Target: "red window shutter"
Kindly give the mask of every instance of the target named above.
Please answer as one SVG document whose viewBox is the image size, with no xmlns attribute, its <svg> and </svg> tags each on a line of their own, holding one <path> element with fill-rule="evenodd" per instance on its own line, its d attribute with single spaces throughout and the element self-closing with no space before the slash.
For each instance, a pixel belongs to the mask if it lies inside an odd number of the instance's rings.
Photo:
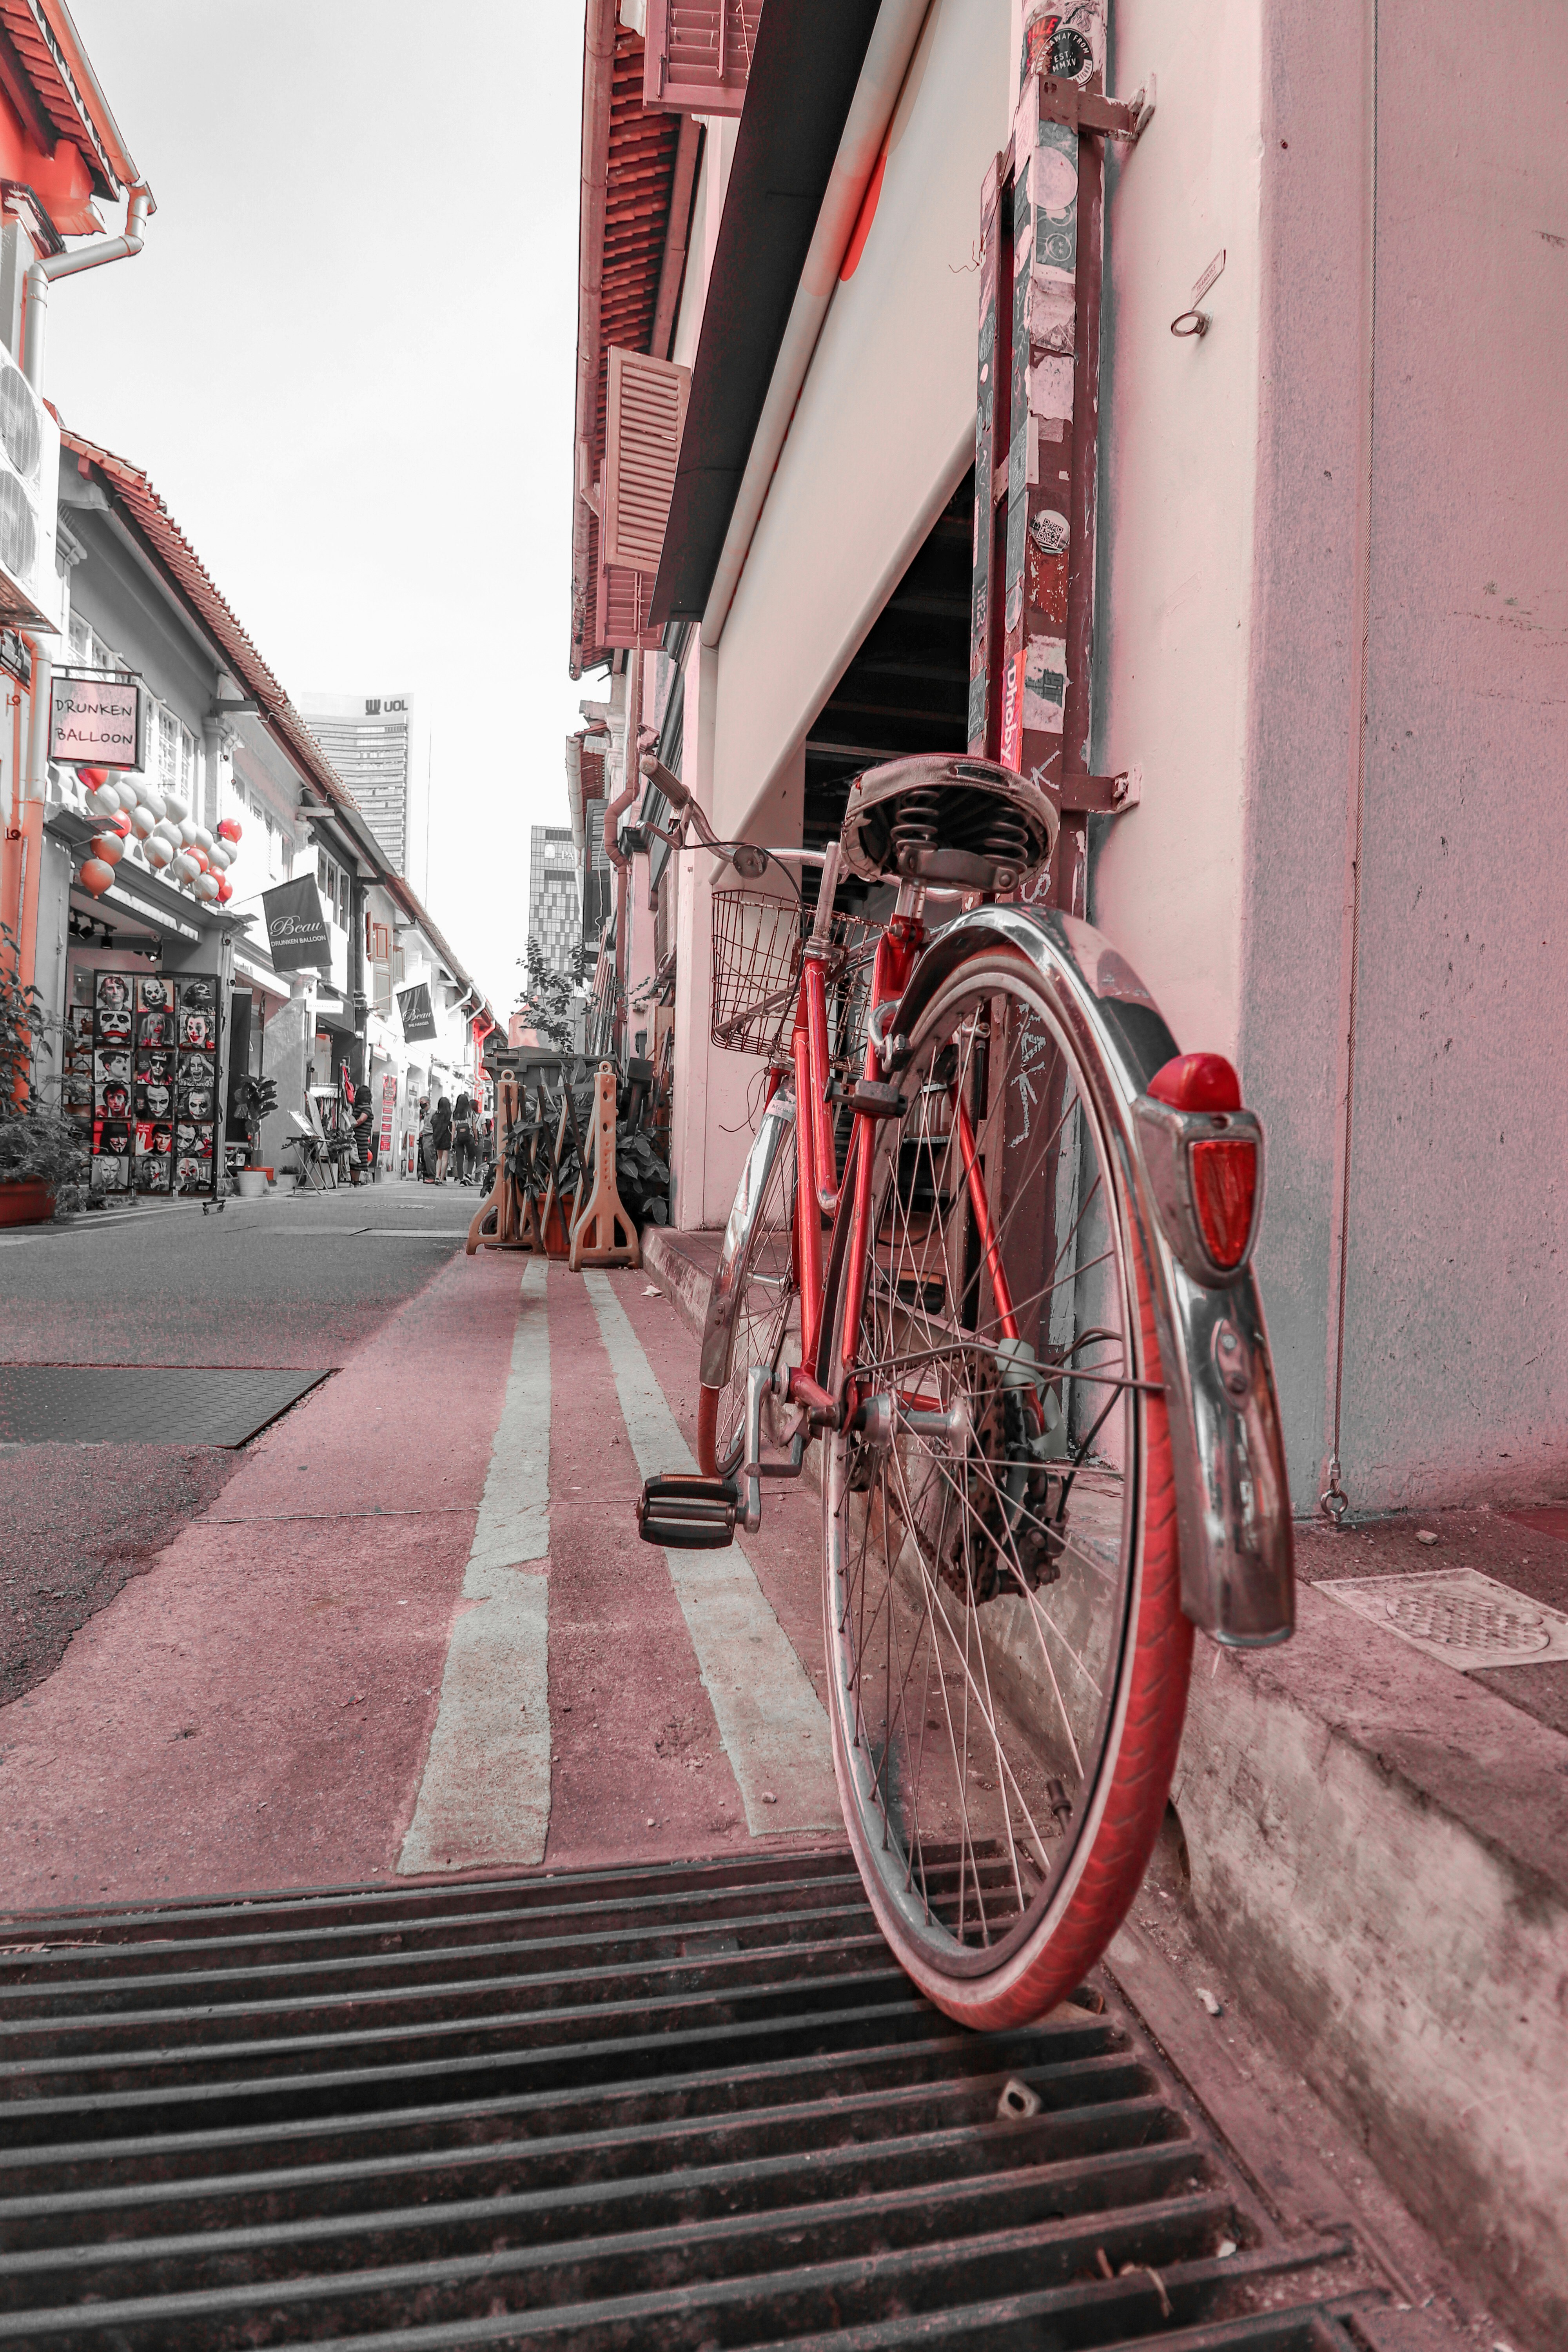
<svg viewBox="0 0 1568 2352">
<path fill-rule="evenodd" d="M 690 379 L 688 369 L 616 346 L 607 352 L 606 425 L 598 572 L 597 643 L 605 648 L 655 647 L 661 633 L 647 630 L 647 610 L 662 550 L 678 461 Z"/>
<path fill-rule="evenodd" d="M 645 47 L 644 105 L 689 114 L 721 115 L 741 113 L 762 7 L 762 0 L 647 0 Z"/>
<path fill-rule="evenodd" d="M 602 499 L 602 562 L 653 573 L 658 565 L 674 484 L 690 380 L 688 368 L 614 346 L 607 353 L 606 427 Z"/>
<path fill-rule="evenodd" d="M 655 578 L 655 571 L 640 572 L 613 565 L 600 567 L 597 577 L 597 597 L 595 617 L 595 644 L 607 650 L 629 649 L 640 646 L 645 652 L 658 650 L 662 642 L 662 630 L 648 627 L 647 615 Z"/>
</svg>

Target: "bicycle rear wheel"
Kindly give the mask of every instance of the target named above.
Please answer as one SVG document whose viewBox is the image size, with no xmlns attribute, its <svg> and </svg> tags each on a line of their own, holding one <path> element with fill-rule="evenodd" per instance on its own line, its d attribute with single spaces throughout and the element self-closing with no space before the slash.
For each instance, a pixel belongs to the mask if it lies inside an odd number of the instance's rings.
<svg viewBox="0 0 1568 2352">
<path fill-rule="evenodd" d="M 1193 1632 L 1181 1612 L 1170 1439 L 1143 1242 L 1105 1123 L 1092 1042 L 1070 1032 L 1028 958 L 992 945 L 957 965 L 917 1017 L 899 1086 L 907 1108 L 876 1131 L 865 1305 L 848 1332 L 843 1274 L 826 1312 L 855 1402 L 878 1399 L 828 1442 L 825 1482 L 825 1626 L 835 1762 L 850 1841 L 879 1920 L 903 1966 L 936 2005 L 966 2025 L 994 2029 L 1038 2017 L 1072 1989 L 1100 1953 L 1136 1889 L 1163 1816 L 1184 1711 Z M 1016 1310 L 1016 1339 L 998 1302 L 998 1265 Z M 976 1197 L 986 1201 L 996 1257 L 984 1249 Z"/>
</svg>

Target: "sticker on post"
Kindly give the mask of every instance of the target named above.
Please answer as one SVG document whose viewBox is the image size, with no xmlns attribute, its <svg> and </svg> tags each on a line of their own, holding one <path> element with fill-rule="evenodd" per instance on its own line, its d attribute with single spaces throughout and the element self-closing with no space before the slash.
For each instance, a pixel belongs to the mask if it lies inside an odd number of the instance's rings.
<svg viewBox="0 0 1568 2352">
<path fill-rule="evenodd" d="M 1025 730 L 1059 734 L 1063 731 L 1065 692 L 1067 680 L 1065 639 L 1040 636 L 1028 639 L 1025 653 L 1017 657 L 1023 667 L 1022 723 Z"/>
</svg>

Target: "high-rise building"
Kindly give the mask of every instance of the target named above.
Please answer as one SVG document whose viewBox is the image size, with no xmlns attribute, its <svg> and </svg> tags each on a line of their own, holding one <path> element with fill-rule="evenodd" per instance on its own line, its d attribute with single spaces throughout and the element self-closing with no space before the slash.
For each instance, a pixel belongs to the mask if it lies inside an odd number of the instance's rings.
<svg viewBox="0 0 1568 2352">
<path fill-rule="evenodd" d="M 528 938 L 537 940 L 546 964 L 553 971 L 566 975 L 580 940 L 579 903 L 573 835 L 570 829 L 534 825 L 530 832 L 530 883 L 527 924 Z"/>
<path fill-rule="evenodd" d="M 401 877 L 412 878 L 417 844 L 413 837 L 413 698 L 405 693 L 383 696 L 305 695 L 299 708 L 316 740 L 361 808 L 378 844 Z"/>
</svg>

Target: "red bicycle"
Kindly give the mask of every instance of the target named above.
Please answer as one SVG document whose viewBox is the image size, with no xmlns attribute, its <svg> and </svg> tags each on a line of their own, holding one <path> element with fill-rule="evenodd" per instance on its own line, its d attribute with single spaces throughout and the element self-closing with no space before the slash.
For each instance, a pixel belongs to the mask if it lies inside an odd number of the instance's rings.
<svg viewBox="0 0 1568 2352">
<path fill-rule="evenodd" d="M 723 849 L 746 887 L 714 893 L 713 1039 L 763 1059 L 768 1093 L 724 1235 L 702 1342 L 699 1475 L 650 1479 L 637 1513 L 643 1538 L 672 1548 L 724 1545 L 760 1524 L 765 1482 L 814 1471 L 823 1489 L 824 1626 L 835 1768 L 850 1843 L 880 1926 L 909 1975 L 951 2017 L 989 2030 L 1043 2015 L 1100 1955 L 1135 1893 L 1163 1816 L 1184 1719 L 1194 1626 L 1241 1647 L 1281 1641 L 1293 1624 L 1290 1523 L 1276 1391 L 1251 1260 L 1263 1198 L 1263 1133 L 1222 1056 L 1179 1053 L 1152 998 L 1120 952 L 1089 924 L 1016 898 L 1050 858 L 1058 821 L 1047 795 L 1007 769 L 961 757 L 908 759 L 868 771 L 854 784 L 839 845 L 821 856 L 718 842 L 679 781 L 645 759 L 676 814 L 668 838 Z M 814 908 L 790 877 L 818 869 Z M 927 922 L 944 893 L 952 919 Z"/>
</svg>

